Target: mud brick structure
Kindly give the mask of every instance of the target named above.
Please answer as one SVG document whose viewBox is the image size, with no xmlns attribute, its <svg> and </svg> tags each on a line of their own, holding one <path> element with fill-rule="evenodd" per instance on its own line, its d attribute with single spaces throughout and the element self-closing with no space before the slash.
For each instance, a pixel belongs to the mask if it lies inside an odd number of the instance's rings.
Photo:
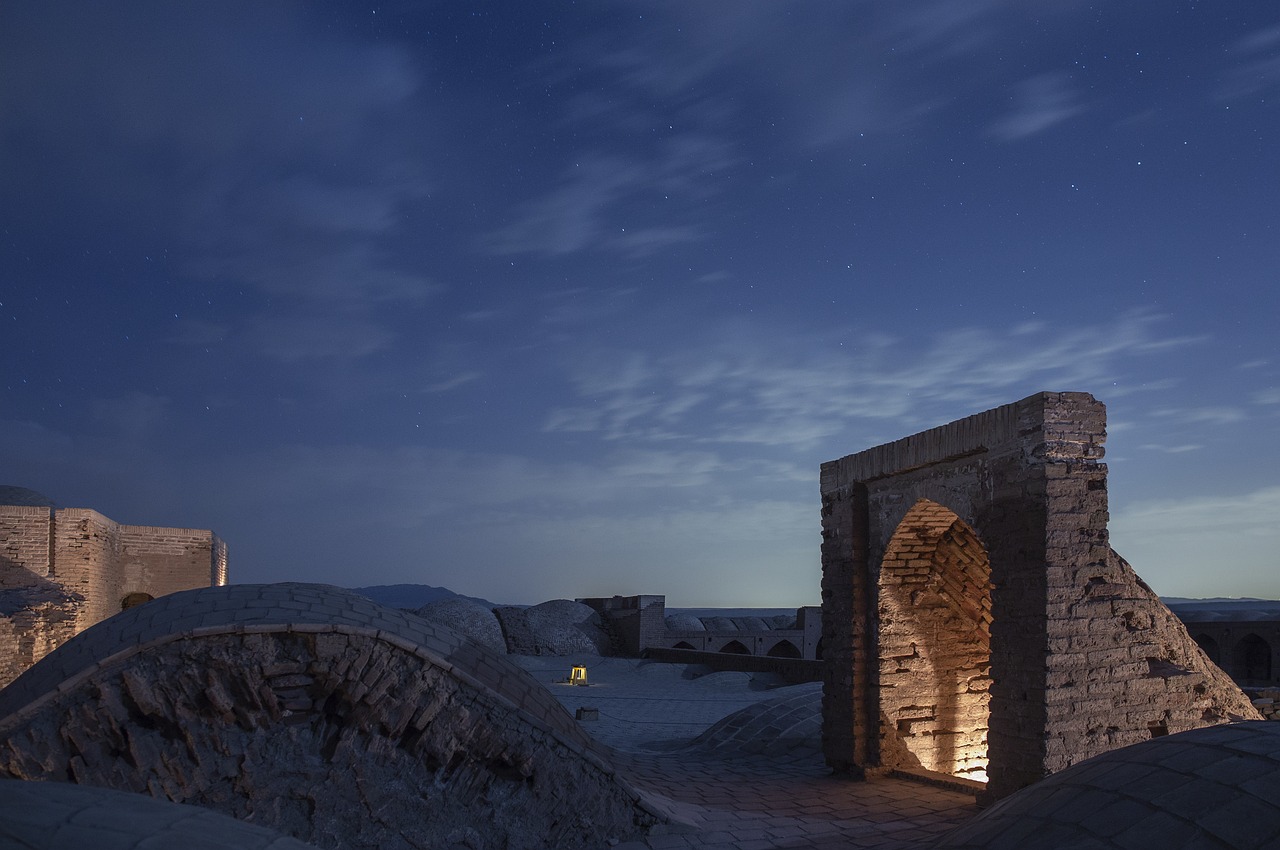
<svg viewBox="0 0 1280 850">
<path fill-rule="evenodd" d="M 623 596 L 580 598 L 576 601 L 595 609 L 614 643 L 613 650 L 621 655 L 638 657 L 652 650 L 673 649 L 788 659 L 817 659 L 821 654 L 821 610 L 816 605 L 796 609 L 794 616 L 785 615 L 768 619 L 755 616 L 723 616 L 699 617 L 688 614 L 666 615 L 665 595 Z"/>
<path fill-rule="evenodd" d="M 227 584 L 227 548 L 210 530 L 125 525 L 87 508 L 55 508 L 39 495 L 21 488 L 0 488 L 0 501 L 20 501 L 26 504 L 0 504 L 0 688 L 52 650 L 85 629 L 130 606 L 181 590 Z"/>
<path fill-rule="evenodd" d="M 242 585 L 182 591 L 130 609 L 76 636 L 0 692 L 0 780 L 67 781 L 199 805 L 327 849 L 374 850 L 434 847 L 521 850 L 610 846 L 642 834 L 662 818 L 608 762 L 606 754 L 545 688 L 507 658 L 440 625 L 327 585 Z"/>
<path fill-rule="evenodd" d="M 1193 638 L 1209 658 L 1244 688 L 1271 688 L 1280 683 L 1280 602 L 1243 599 L 1239 600 L 1186 600 L 1170 603 L 1170 607 L 1186 625 Z"/>
<path fill-rule="evenodd" d="M 997 799 L 1086 758 L 1160 735 L 1258 715 L 1246 697 L 1202 652 L 1180 623 L 1109 545 L 1104 405 L 1085 393 L 1039 393 L 1026 399 L 821 465 L 823 639 L 826 661 L 823 744 L 829 766 L 854 775 L 875 771 L 920 769 L 986 782 L 986 797 Z"/>
</svg>

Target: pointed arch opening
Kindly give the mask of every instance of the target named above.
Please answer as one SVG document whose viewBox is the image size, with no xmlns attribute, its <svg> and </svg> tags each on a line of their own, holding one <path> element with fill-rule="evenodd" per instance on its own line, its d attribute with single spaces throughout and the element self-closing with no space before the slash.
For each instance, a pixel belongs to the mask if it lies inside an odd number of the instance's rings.
<svg viewBox="0 0 1280 850">
<path fill-rule="evenodd" d="M 1272 679 L 1272 648 L 1268 642 L 1256 634 L 1250 632 L 1238 642 L 1233 653 L 1234 673 L 1237 680 L 1248 683 L 1266 683 Z"/>
<path fill-rule="evenodd" d="M 802 654 L 799 648 L 791 641 L 787 639 L 782 639 L 777 642 L 767 651 L 766 655 L 770 657 L 780 658 L 797 659 L 802 658 Z"/>
<path fill-rule="evenodd" d="M 737 640 L 731 640 L 720 648 L 718 652 L 745 655 L 751 655 L 750 651 L 744 644 Z"/>
<path fill-rule="evenodd" d="M 991 572 L 987 550 L 972 528 L 946 507 L 922 498 L 904 516 L 889 541 L 879 571 L 878 639 L 881 761 L 888 766 L 915 767 L 981 781 L 986 780 L 990 674 Z"/>
</svg>

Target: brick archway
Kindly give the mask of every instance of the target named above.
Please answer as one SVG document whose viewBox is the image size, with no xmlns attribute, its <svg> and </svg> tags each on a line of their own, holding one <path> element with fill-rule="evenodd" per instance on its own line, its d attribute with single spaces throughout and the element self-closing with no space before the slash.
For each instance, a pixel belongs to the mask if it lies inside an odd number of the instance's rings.
<svg viewBox="0 0 1280 850">
<path fill-rule="evenodd" d="M 987 799 L 998 799 L 1086 758 L 1160 734 L 1257 716 L 1257 712 L 1231 680 L 1208 660 L 1174 615 L 1109 545 L 1104 406 L 1087 393 L 1042 393 L 822 465 L 823 749 L 829 767 L 851 776 L 916 763 L 951 773 L 981 776 L 979 751 L 985 711 Z M 907 699 L 900 688 L 915 675 L 894 676 L 899 666 L 922 673 L 927 699 Z M 982 637 L 989 633 L 989 696 L 983 696 Z M 927 636 L 913 643 L 895 632 L 903 625 Z M 920 613 L 936 608 L 933 625 L 921 631 Z M 925 583 L 919 589 L 905 587 L 917 567 Z M 951 652 L 959 634 L 969 649 Z M 981 587 L 989 580 L 989 608 Z"/>
<path fill-rule="evenodd" d="M 989 704 L 991 597 L 990 564 L 986 550 L 973 530 L 950 509 L 927 499 L 919 499 L 893 532 L 882 560 L 878 582 L 877 634 L 882 762 L 900 767 L 913 767 L 986 781 Z"/>
</svg>

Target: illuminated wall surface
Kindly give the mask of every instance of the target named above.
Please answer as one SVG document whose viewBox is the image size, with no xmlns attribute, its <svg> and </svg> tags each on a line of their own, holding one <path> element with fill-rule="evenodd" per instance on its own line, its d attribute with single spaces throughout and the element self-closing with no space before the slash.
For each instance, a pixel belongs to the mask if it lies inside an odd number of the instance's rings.
<svg viewBox="0 0 1280 850">
<path fill-rule="evenodd" d="M 1109 545 L 1104 406 L 1087 393 L 1039 393 L 1026 399 L 822 465 L 823 644 L 828 662 L 824 691 L 824 753 L 832 768 L 856 775 L 875 768 L 924 769 L 987 782 L 987 796 L 996 799 L 1093 755 L 1172 732 L 1259 715 L 1237 686 L 1206 657 L 1181 623 Z"/>
<path fill-rule="evenodd" d="M 991 613 L 990 566 L 986 551 L 972 530 L 949 509 L 923 499 L 908 512 L 891 539 L 881 565 L 879 584 L 878 628 L 882 740 L 899 743 L 925 769 L 986 781 L 990 677 L 990 635 Z"/>
<path fill-rule="evenodd" d="M 4 603 L 0 610 L 0 688 L 73 635 L 133 605 L 182 590 L 227 584 L 227 546 L 210 530 L 122 525 L 91 509 L 75 508 L 58 509 L 39 505 L 0 505 L 0 590 Z"/>
</svg>

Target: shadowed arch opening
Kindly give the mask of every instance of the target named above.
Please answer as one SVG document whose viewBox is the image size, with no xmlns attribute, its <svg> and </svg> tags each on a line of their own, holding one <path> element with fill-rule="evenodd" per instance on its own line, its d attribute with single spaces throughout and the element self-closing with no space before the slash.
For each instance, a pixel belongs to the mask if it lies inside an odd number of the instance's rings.
<svg viewBox="0 0 1280 850">
<path fill-rule="evenodd" d="M 121 603 L 121 610 L 126 610 L 153 600 L 153 596 L 144 592 L 132 592 L 123 597 Z"/>
<path fill-rule="evenodd" d="M 1238 642 L 1233 653 L 1234 671 L 1237 680 L 1260 683 L 1270 681 L 1272 676 L 1272 649 L 1268 641 L 1251 632 Z"/>
<path fill-rule="evenodd" d="M 738 640 L 731 640 L 719 649 L 720 652 L 725 653 L 751 655 L 750 650 Z"/>
<path fill-rule="evenodd" d="M 1195 636 L 1194 640 L 1213 664 L 1221 665 L 1222 663 L 1220 646 L 1216 640 L 1208 634 L 1200 633 Z"/>
<path fill-rule="evenodd" d="M 790 640 L 782 639 L 772 646 L 766 654 L 770 657 L 794 659 L 802 658 L 802 653 Z"/>
<path fill-rule="evenodd" d="M 679 641 L 671 648 L 677 649 L 694 650 L 695 648 L 693 645 L 686 641 Z"/>
<path fill-rule="evenodd" d="M 922 498 L 908 511 L 891 536 L 880 565 L 878 603 L 879 687 L 882 762 L 888 766 L 919 767 L 938 772 L 986 781 L 990 672 L 991 575 L 988 552 L 974 531 L 949 508 Z"/>
</svg>

